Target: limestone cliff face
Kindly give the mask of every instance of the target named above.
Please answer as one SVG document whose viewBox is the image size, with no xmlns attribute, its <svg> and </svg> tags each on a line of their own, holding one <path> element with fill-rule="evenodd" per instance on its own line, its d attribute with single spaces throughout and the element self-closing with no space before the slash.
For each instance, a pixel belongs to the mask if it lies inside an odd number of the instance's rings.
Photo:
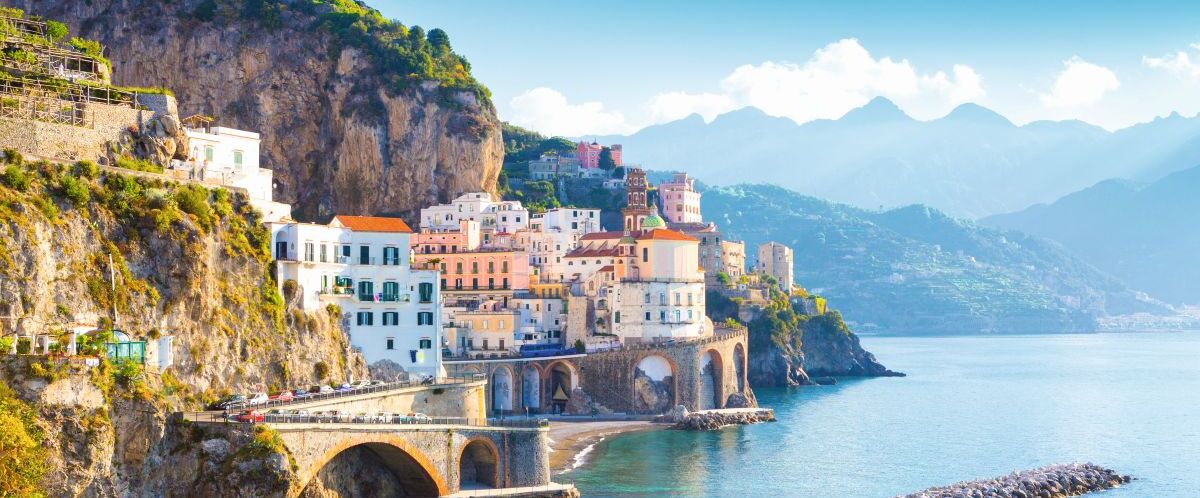
<svg viewBox="0 0 1200 498">
<path fill-rule="evenodd" d="M 313 16 L 285 8 L 278 29 L 265 29 L 251 19 L 202 21 L 192 15 L 203 0 L 111 0 L 19 0 L 12 3 L 28 12 L 67 22 L 75 33 L 102 41 L 114 66 L 113 82 L 122 85 L 168 87 L 177 94 L 180 114 L 202 113 L 215 116 L 220 124 L 262 133 L 262 166 L 274 170 L 277 200 L 292 203 L 299 219 L 318 219 L 341 213 L 410 215 L 422 206 L 449 199 L 465 191 L 494 190 L 504 154 L 500 126 L 490 102 L 481 102 L 467 91 L 448 96 L 432 82 L 391 93 L 368 57 L 355 48 L 342 47 L 330 34 L 312 28 Z"/>
<path fill-rule="evenodd" d="M 874 356 L 860 345 L 859 338 L 846 327 L 839 313 L 831 312 L 822 315 L 803 316 L 794 324 L 785 323 L 773 333 L 761 322 L 752 322 L 750 326 L 750 357 L 748 375 L 751 385 L 757 387 L 781 387 L 813 384 L 813 377 L 871 377 L 904 375 L 889 370 L 877 361 Z"/>
</svg>

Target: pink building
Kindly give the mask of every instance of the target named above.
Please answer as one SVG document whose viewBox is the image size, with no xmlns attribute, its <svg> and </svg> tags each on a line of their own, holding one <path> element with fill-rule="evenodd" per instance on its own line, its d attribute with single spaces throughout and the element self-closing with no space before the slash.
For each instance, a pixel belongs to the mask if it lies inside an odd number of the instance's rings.
<svg viewBox="0 0 1200 498">
<path fill-rule="evenodd" d="M 599 167 L 600 156 L 603 146 L 594 141 L 590 143 L 581 141 L 577 143 L 576 157 L 583 168 L 590 168 L 594 169 Z M 619 144 L 615 144 L 609 147 L 613 160 L 616 166 L 622 166 L 622 146 Z"/>
<path fill-rule="evenodd" d="M 670 223 L 698 223 L 702 222 L 700 207 L 700 200 L 701 194 L 694 189 L 694 179 L 689 177 L 687 173 L 680 173 L 676 172 L 671 181 L 662 183 L 659 188 L 662 207 L 662 215 Z"/>
</svg>

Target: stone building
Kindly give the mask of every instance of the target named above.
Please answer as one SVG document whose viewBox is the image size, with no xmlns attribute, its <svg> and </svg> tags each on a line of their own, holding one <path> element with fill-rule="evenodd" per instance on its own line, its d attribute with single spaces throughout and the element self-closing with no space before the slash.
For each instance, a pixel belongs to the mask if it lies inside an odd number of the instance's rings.
<svg viewBox="0 0 1200 498">
<path fill-rule="evenodd" d="M 754 269 L 760 273 L 774 277 L 784 292 L 790 292 L 794 282 L 793 255 L 791 248 L 779 243 L 771 241 L 760 245 L 757 250 L 757 261 Z"/>
</svg>

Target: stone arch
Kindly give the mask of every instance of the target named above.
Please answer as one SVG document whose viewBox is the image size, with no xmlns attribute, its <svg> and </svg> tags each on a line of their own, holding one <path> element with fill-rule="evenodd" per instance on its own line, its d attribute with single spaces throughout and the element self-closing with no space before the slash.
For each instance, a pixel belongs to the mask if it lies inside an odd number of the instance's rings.
<svg viewBox="0 0 1200 498">
<path fill-rule="evenodd" d="M 740 341 L 735 345 L 734 352 L 734 374 L 737 386 L 737 392 L 741 393 L 745 393 L 746 383 L 746 360 L 745 349 Z"/>
<path fill-rule="evenodd" d="M 297 495 L 304 490 L 324 466 L 344 452 L 352 448 L 361 447 L 374 453 L 387 467 L 403 487 L 409 496 L 438 496 L 450 494 L 445 479 L 437 470 L 435 465 L 418 449 L 399 437 L 381 433 L 372 433 L 343 438 L 329 448 L 306 469 L 302 470 L 300 481 L 301 485 L 293 496 Z"/>
<path fill-rule="evenodd" d="M 674 361 L 668 357 L 656 352 L 649 352 L 638 356 L 632 366 L 632 388 L 634 411 L 638 413 L 663 413 L 673 408 L 678 402 L 678 370 Z"/>
<path fill-rule="evenodd" d="M 491 407 L 493 411 L 501 413 L 511 413 L 513 409 L 514 377 L 513 372 L 508 366 L 501 365 L 494 369 L 489 380 L 491 396 Z"/>
<path fill-rule="evenodd" d="M 502 487 L 499 469 L 499 452 L 495 445 L 490 439 L 483 437 L 476 437 L 468 440 L 459 455 L 459 473 L 460 489 L 477 489 L 481 487 L 498 488 Z"/>
<path fill-rule="evenodd" d="M 564 411 L 574 388 L 579 385 L 579 377 L 575 366 L 570 362 L 562 360 L 557 360 L 547 365 L 543 373 L 544 381 L 542 386 L 546 389 L 543 391 L 544 397 L 543 404 L 553 412 L 560 413 Z"/>
<path fill-rule="evenodd" d="M 700 393 L 697 405 L 701 409 L 713 409 L 722 408 L 724 403 L 724 362 L 719 352 L 715 349 L 709 349 L 702 352 L 699 359 Z"/>
<path fill-rule="evenodd" d="M 542 383 L 543 371 L 535 364 L 527 364 L 522 370 L 522 405 L 531 413 L 539 413 L 542 405 Z"/>
</svg>

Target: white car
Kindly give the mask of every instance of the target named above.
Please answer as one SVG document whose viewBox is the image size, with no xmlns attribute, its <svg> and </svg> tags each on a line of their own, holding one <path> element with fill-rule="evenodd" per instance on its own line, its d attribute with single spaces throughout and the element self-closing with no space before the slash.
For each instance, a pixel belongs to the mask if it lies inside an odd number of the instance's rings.
<svg viewBox="0 0 1200 498">
<path fill-rule="evenodd" d="M 353 389 L 359 389 L 368 387 L 371 385 L 371 381 L 367 380 L 358 380 L 349 385 Z"/>
<path fill-rule="evenodd" d="M 265 393 L 261 392 L 259 393 L 255 393 L 249 396 L 246 401 L 245 404 L 249 406 L 255 406 L 264 404 L 269 401 L 269 396 Z"/>
</svg>

